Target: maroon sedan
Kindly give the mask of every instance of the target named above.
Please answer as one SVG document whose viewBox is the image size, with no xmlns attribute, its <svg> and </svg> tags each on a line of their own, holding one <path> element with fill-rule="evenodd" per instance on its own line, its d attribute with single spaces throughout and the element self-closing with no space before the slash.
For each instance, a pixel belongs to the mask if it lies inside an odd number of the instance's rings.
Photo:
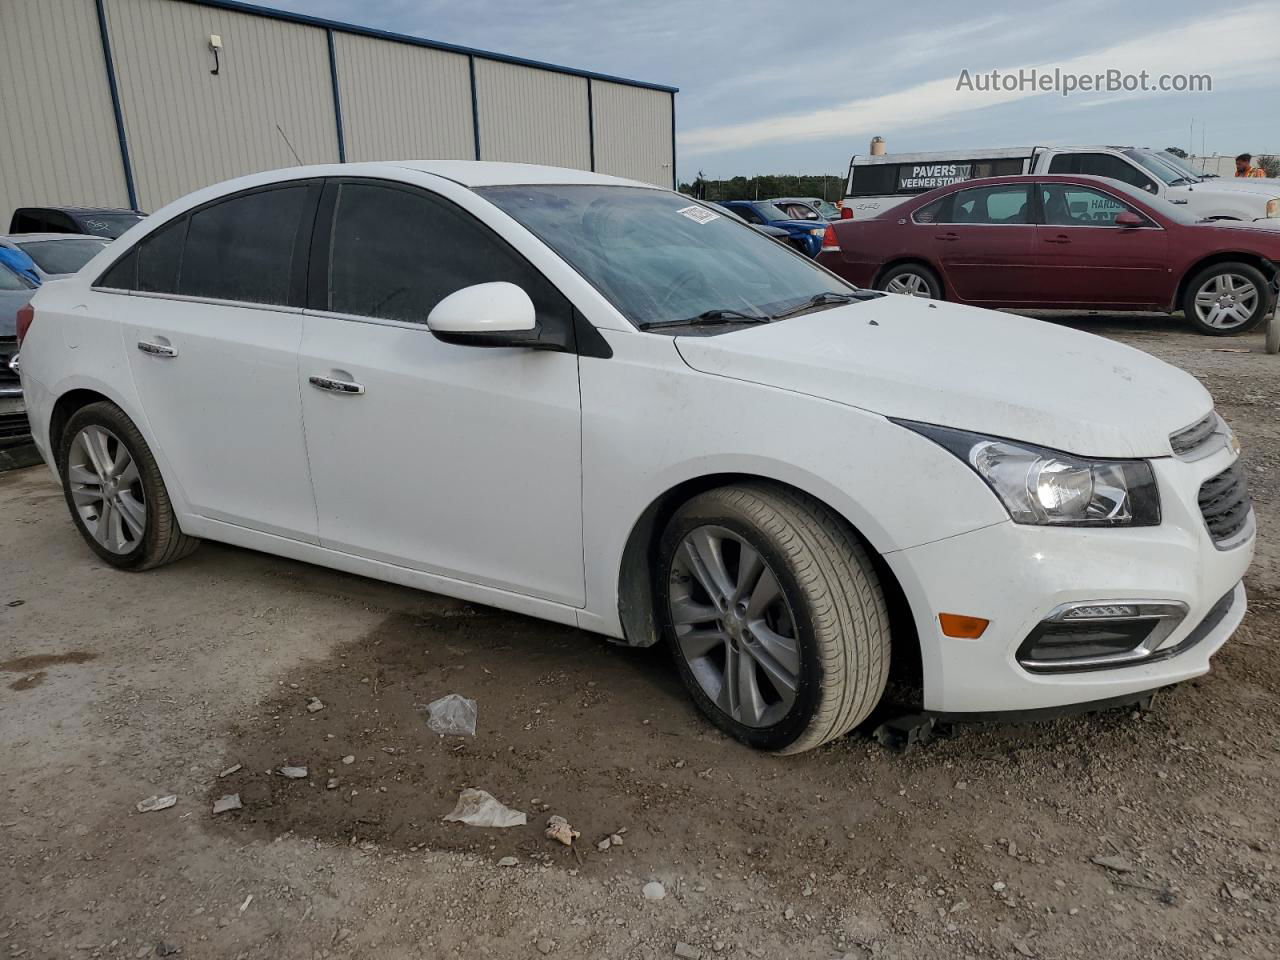
<svg viewBox="0 0 1280 960">
<path fill-rule="evenodd" d="M 1202 334 L 1237 334 L 1258 326 L 1274 307 L 1280 254 L 1280 231 L 1266 221 L 1255 224 L 1227 221 L 1199 222 L 1182 208 L 1116 181 L 1097 176 L 1007 176 L 966 181 L 924 193 L 867 220 L 839 220 L 829 227 L 818 262 L 859 286 L 995 308 L 1085 309 L 1183 312 Z"/>
</svg>

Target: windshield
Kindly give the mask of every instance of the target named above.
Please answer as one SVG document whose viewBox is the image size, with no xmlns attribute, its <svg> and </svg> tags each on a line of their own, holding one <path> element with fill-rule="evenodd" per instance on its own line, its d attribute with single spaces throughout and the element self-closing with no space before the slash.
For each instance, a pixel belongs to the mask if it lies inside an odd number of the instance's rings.
<svg viewBox="0 0 1280 960">
<path fill-rule="evenodd" d="M 1138 150 L 1125 150 L 1125 155 L 1136 162 L 1168 186 L 1187 182 L 1193 179 L 1165 163 L 1150 152 Z"/>
<path fill-rule="evenodd" d="M 32 258 L 41 271 L 47 274 L 67 274 L 76 272 L 107 245 L 107 240 L 94 237 L 75 237 L 77 238 L 20 242 L 16 245 Z"/>
<path fill-rule="evenodd" d="M 575 184 L 483 187 L 477 191 L 544 241 L 636 325 L 687 320 L 711 311 L 729 310 L 761 318 L 787 312 L 824 293 L 848 294 L 853 287 L 740 221 L 670 191 L 637 187 Z"/>
<path fill-rule="evenodd" d="M 839 219 L 840 215 L 839 209 L 833 202 L 826 200 L 815 200 L 811 201 L 823 216 L 829 219 Z"/>
<path fill-rule="evenodd" d="M 1172 167 L 1186 177 L 1190 179 L 1198 181 L 1204 178 L 1204 173 L 1193 169 L 1186 161 L 1167 151 L 1159 151 L 1155 154 L 1159 160 Z"/>
<path fill-rule="evenodd" d="M 116 238 L 144 218 L 141 214 L 129 213 L 108 213 L 95 212 L 78 215 L 80 222 L 86 233 L 111 239 Z"/>
</svg>

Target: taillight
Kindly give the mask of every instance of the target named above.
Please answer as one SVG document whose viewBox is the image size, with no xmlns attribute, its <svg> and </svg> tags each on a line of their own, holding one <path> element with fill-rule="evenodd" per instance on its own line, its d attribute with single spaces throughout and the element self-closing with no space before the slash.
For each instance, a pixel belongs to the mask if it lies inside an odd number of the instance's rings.
<svg viewBox="0 0 1280 960">
<path fill-rule="evenodd" d="M 840 212 L 841 219 L 853 219 L 853 210 L 847 206 L 842 206 Z"/>
<path fill-rule="evenodd" d="M 34 308 L 29 302 L 18 309 L 16 316 L 16 339 L 20 347 L 34 319 Z"/>
<path fill-rule="evenodd" d="M 840 252 L 840 246 L 838 237 L 833 225 L 828 222 L 822 240 L 822 252 Z"/>
</svg>

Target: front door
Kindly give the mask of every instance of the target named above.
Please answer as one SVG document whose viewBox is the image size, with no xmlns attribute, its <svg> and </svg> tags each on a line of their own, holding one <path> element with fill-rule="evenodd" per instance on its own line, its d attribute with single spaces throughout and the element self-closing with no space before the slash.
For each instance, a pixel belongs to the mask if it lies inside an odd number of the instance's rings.
<svg viewBox="0 0 1280 960">
<path fill-rule="evenodd" d="M 471 284 L 502 280 L 517 283 L 532 296 L 540 325 L 572 324 L 572 310 L 564 297 L 514 250 L 465 210 L 428 191 L 390 182 L 351 180 L 331 183 L 326 189 L 313 246 L 313 309 L 305 318 L 299 382 L 322 543 L 340 551 L 579 607 L 584 603 L 581 509 L 581 417 L 576 354 L 454 345 L 437 340 L 426 326 L 427 313 L 446 295 Z"/>
<path fill-rule="evenodd" d="M 1173 283 L 1167 260 L 1167 233 L 1144 214 L 1108 191 L 1072 183 L 1038 183 L 1043 222 L 1036 227 L 1036 281 L 1046 301 L 1061 305 L 1168 307 Z M 1116 226 L 1116 216 L 1127 211 L 1140 218 L 1142 226 Z"/>
<path fill-rule="evenodd" d="M 302 410 L 297 388 L 297 353 L 302 334 L 299 277 L 304 276 L 306 248 L 320 184 L 291 184 L 225 198 L 182 217 L 146 238 L 103 279 L 102 286 L 133 291 L 133 297 L 101 293 L 101 309 L 118 316 L 135 384 L 153 436 L 193 511 L 200 516 L 314 543 L 316 522 L 302 429 Z"/>
<path fill-rule="evenodd" d="M 995 187 L 978 187 L 962 190 L 950 196 L 938 211 L 933 226 L 934 258 L 941 268 L 948 290 L 961 299 L 972 303 L 1009 304 L 1023 303 L 1035 299 L 1032 278 L 1034 229 L 1029 212 L 1030 184 L 1021 182 Z"/>
</svg>

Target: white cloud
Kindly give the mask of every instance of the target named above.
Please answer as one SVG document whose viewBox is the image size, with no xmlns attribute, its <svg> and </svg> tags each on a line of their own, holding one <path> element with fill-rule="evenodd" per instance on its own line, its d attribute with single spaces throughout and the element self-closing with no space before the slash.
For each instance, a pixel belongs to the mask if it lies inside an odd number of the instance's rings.
<svg viewBox="0 0 1280 960">
<path fill-rule="evenodd" d="M 1205 73 L 1212 75 L 1214 90 L 1220 92 L 1231 83 L 1275 74 L 1275 38 L 1280 32 L 1280 6 L 1268 3 L 1226 14 L 1216 14 L 1121 42 L 1109 47 L 1051 63 L 1033 62 L 996 68 L 1006 73 L 1029 67 L 1060 68 L 1064 73 L 1097 74 L 1114 68 L 1133 74 L 1146 69 L 1154 78 L 1162 74 Z M 1037 96 L 1062 98 L 1058 95 L 1026 91 L 982 92 L 956 89 L 956 75 L 920 83 L 888 94 L 849 101 L 833 107 L 779 115 L 756 121 L 698 128 L 681 134 L 678 143 L 683 156 L 695 156 L 755 146 L 766 143 L 809 141 L 875 133 L 885 134 L 964 113 Z M 970 66 L 971 73 L 989 72 L 994 65 L 975 63 Z M 1208 94 L 1179 94 L 1190 98 Z"/>
</svg>

